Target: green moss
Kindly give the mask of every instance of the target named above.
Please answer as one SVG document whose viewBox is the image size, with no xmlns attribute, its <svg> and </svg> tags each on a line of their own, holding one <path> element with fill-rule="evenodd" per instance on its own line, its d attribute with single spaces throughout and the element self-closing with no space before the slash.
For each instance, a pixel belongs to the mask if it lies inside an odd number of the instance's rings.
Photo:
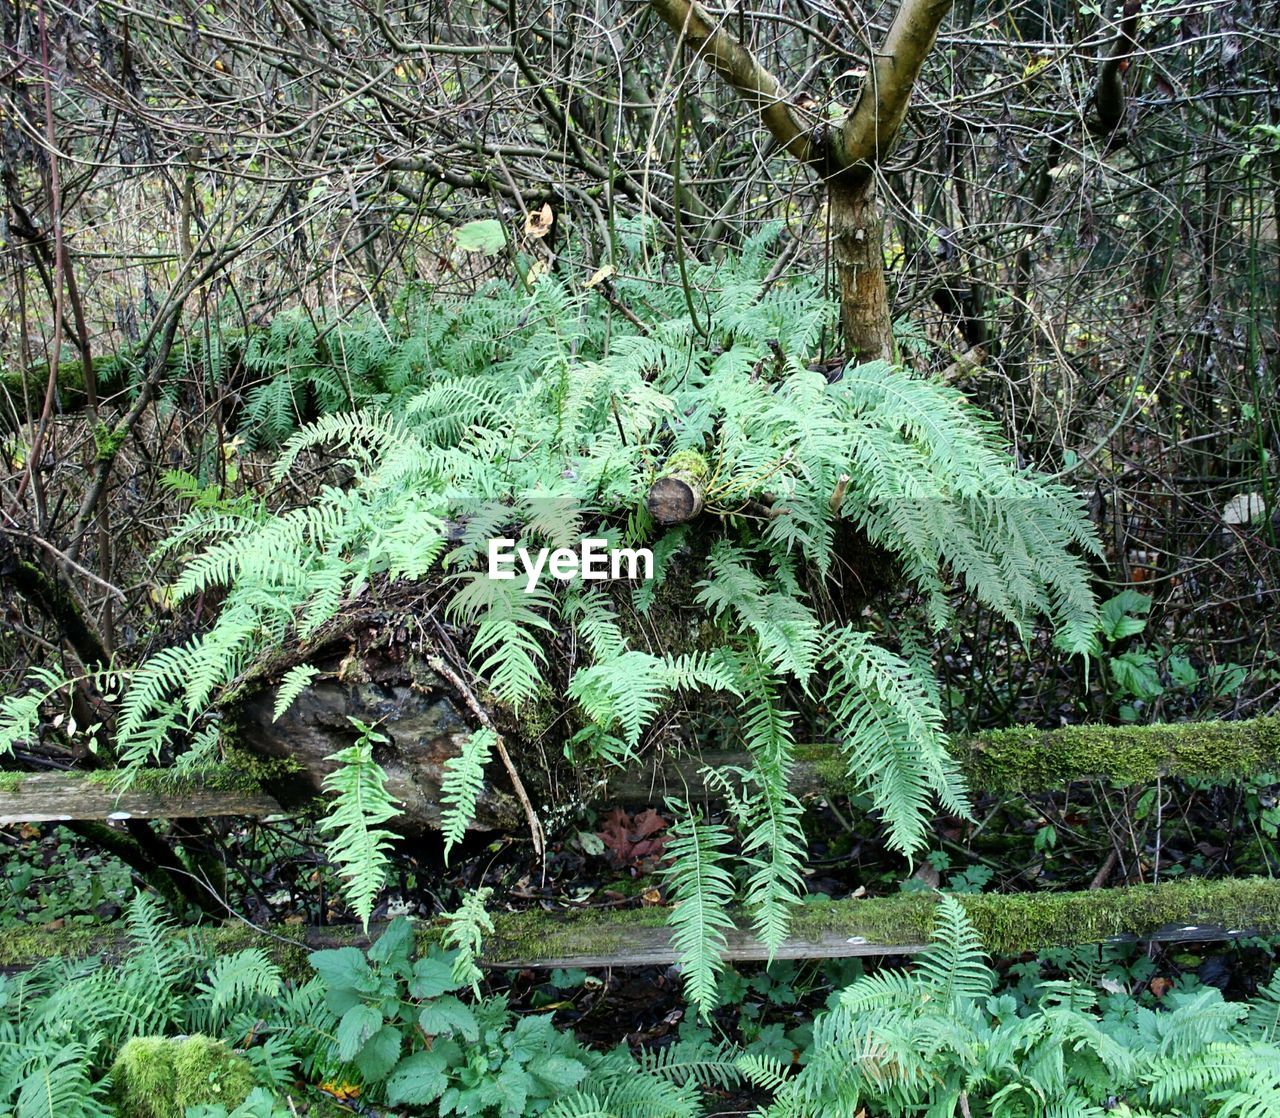
<svg viewBox="0 0 1280 1118">
<path fill-rule="evenodd" d="M 662 471 L 663 475 L 680 474 L 686 474 L 695 481 L 703 481 L 710 474 L 710 469 L 705 457 L 698 451 L 687 449 L 672 454 L 663 467 Z"/>
<path fill-rule="evenodd" d="M 1280 929 L 1280 882 L 1267 878 L 1210 881 L 1201 879 L 1083 892 L 969 895 L 959 896 L 990 954 L 998 956 L 1106 940 L 1113 937 L 1147 938 L 1167 925 L 1210 925 L 1219 929 L 1270 932 Z M 933 894 L 906 894 L 874 900 L 846 900 L 803 906 L 793 924 L 793 935 L 839 932 L 874 943 L 907 945 L 925 943 L 932 927 L 935 898 Z"/>
<path fill-rule="evenodd" d="M 1280 717 L 1263 717 L 1235 722 L 1180 723 L 1148 726 L 1069 726 L 1054 730 L 1025 728 L 991 731 L 950 740 L 949 749 L 973 790 L 997 793 L 1027 793 L 1057 790 L 1076 780 L 1098 779 L 1124 785 L 1151 783 L 1161 776 L 1226 781 L 1280 768 Z M 856 786 L 836 745 L 818 744 L 798 747 L 796 759 L 813 767 L 816 786 L 833 793 L 850 793 Z"/>
<path fill-rule="evenodd" d="M 9 793 L 15 792 L 22 782 L 23 774 L 12 772 L 0 772 L 0 792 Z"/>
<path fill-rule="evenodd" d="M 960 896 L 990 954 L 1000 956 L 1105 940 L 1114 937 L 1145 938 L 1165 927 L 1190 924 L 1263 933 L 1280 931 L 1280 881 L 1264 878 L 1211 881 L 1201 879 L 1082 892 Z M 485 943 L 485 956 L 494 961 L 562 959 L 622 953 L 635 946 L 635 930 L 665 925 L 669 911 L 662 907 L 616 912 L 582 912 L 563 916 L 537 911 L 496 915 L 495 932 Z M 836 934 L 847 939 L 900 948 L 924 945 L 932 932 L 936 895 L 904 894 L 884 898 L 831 901 L 802 905 L 793 918 L 792 935 L 801 938 Z"/>
<path fill-rule="evenodd" d="M 111 788 L 126 787 L 140 791 L 161 794 L 177 794 L 201 791 L 214 791 L 252 793 L 260 790 L 260 784 L 255 778 L 238 766 L 224 765 L 210 765 L 205 767 L 184 772 L 168 769 L 96 770 L 81 774 L 86 782 Z"/>
<path fill-rule="evenodd" d="M 245 1058 L 235 1055 L 223 1042 L 204 1036 L 196 1035 L 180 1039 L 159 1037 L 134 1038 L 122 1048 L 111 1070 L 114 1098 L 122 1118 L 182 1118 L 189 1106 L 221 1104 L 230 1111 L 243 1102 L 255 1085 L 252 1070 Z"/>
<path fill-rule="evenodd" d="M 0 929 L 0 967 L 25 966 L 55 958 L 83 958 L 100 953 L 103 931 L 90 926 L 69 924 L 61 928 L 49 929 L 40 926 L 20 925 Z"/>
<path fill-rule="evenodd" d="M 223 753 L 224 759 L 222 770 L 237 774 L 239 778 L 250 783 L 253 789 L 257 789 L 271 781 L 281 779 L 293 774 L 303 771 L 303 766 L 295 759 L 291 757 L 280 758 L 254 754 L 234 747 L 224 747 Z"/>
<path fill-rule="evenodd" d="M 988 732 L 953 742 L 952 750 L 973 788 L 996 792 L 1046 791 L 1062 787 L 1073 780 L 1096 778 L 1123 784 L 1148 783 L 1160 776 L 1225 780 L 1280 766 L 1280 718 L 1268 717 L 1238 722 L 1186 723 L 1137 727 L 1078 726 L 1049 731 L 1017 729 Z"/>
<path fill-rule="evenodd" d="M 633 945 L 633 931 L 638 928 L 663 927 L 667 922 L 669 910 L 661 906 L 636 909 L 602 912 L 580 911 L 551 915 L 539 910 L 494 914 L 494 933 L 485 939 L 484 958 L 494 961 L 558 959 L 584 955 L 608 955 L 622 952 Z"/>
<path fill-rule="evenodd" d="M 126 440 L 128 434 L 127 430 L 112 430 L 100 421 L 94 428 L 93 434 L 98 462 L 112 459 Z"/>
</svg>

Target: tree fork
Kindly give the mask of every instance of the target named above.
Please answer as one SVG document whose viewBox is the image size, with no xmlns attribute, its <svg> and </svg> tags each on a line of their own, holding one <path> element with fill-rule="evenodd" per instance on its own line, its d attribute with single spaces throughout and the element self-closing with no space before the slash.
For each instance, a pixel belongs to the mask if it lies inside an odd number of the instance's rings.
<svg viewBox="0 0 1280 1118">
<path fill-rule="evenodd" d="M 883 216 L 875 198 L 875 170 L 887 154 L 901 129 L 915 83 L 954 0 L 905 0 L 899 6 L 881 47 L 876 53 L 856 106 L 839 128 L 828 130 L 819 121 L 803 119 L 778 80 L 696 0 L 650 0 L 654 12 L 712 69 L 743 98 L 782 148 L 820 173 L 828 184 L 828 215 L 840 290 L 842 331 L 851 359 L 856 361 L 893 360 L 892 321 L 883 266 Z"/>
</svg>

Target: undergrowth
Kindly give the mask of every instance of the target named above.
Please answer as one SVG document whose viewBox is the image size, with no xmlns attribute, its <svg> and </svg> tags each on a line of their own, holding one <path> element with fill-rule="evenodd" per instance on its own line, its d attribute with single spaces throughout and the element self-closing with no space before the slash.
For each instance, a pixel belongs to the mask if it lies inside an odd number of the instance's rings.
<svg viewBox="0 0 1280 1118">
<path fill-rule="evenodd" d="M 256 368 L 328 377 L 337 409 L 295 431 L 287 381 L 254 397 L 253 420 L 283 441 L 274 477 L 281 481 L 305 459 L 343 465 L 308 503 L 285 507 L 197 502 L 162 552 L 190 556 L 166 597 L 172 604 L 221 593 L 217 620 L 196 636 L 115 671 L 127 681 L 114 715 L 114 749 L 129 765 L 198 764 L 218 747 L 219 701 L 258 660 L 288 642 L 304 644 L 376 579 L 445 581 L 444 618 L 465 636 L 478 690 L 517 717 L 550 691 L 550 649 L 558 633 L 570 635 L 577 655 L 568 680 L 569 758 L 625 765 L 636 760 L 659 713 L 709 695 L 732 698 L 749 764 L 734 788 L 732 822 L 746 837 L 743 859 L 726 863 L 727 831 L 683 812 L 669 881 L 682 902 L 671 911 L 691 996 L 707 1012 L 730 900 L 742 898 L 757 936 L 776 949 L 802 894 L 800 804 L 790 785 L 797 727 L 841 744 L 850 777 L 869 797 L 892 848 L 910 857 L 923 850 L 935 802 L 958 816 L 970 812 L 965 787 L 945 748 L 939 696 L 927 663 L 925 631 L 947 628 L 957 586 L 1026 633 L 1045 618 L 1068 653 L 1088 652 L 1098 619 L 1082 554 L 1097 548 L 1076 493 L 1014 464 L 992 423 L 949 386 L 882 363 L 847 367 L 834 379 L 810 366 L 832 313 L 813 281 L 767 282 L 773 228 L 733 257 L 691 274 L 710 319 L 695 333 L 680 289 L 652 267 L 629 279 L 614 277 L 611 299 L 634 308 L 634 321 L 611 314 L 603 295 L 546 275 L 528 292 L 494 284 L 466 301 L 418 300 L 397 323 L 347 324 L 336 334 L 303 317 L 279 319 L 249 347 Z M 385 872 L 389 805 L 362 733 L 331 782 L 340 799 L 330 822 L 356 911 L 365 920 Z M 587 536 L 655 550 L 656 578 L 606 589 L 582 580 L 526 585 L 486 577 L 486 542 L 508 536 L 523 546 L 573 546 Z M 841 607 L 841 521 L 892 557 L 921 600 L 918 627 L 904 626 L 890 643 Z M 697 642 L 675 633 L 667 650 L 640 642 L 624 619 L 649 610 L 677 552 L 701 564 L 689 604 L 701 612 Z M 659 526 L 645 508 L 648 486 L 674 462 L 699 464 L 705 511 L 698 525 Z M 481 735 L 449 767 L 444 829 L 452 844 L 464 827 L 491 751 Z M 67 680 L 46 672 L 0 707 L 0 749 L 24 739 Z M 281 683 L 279 713 L 311 677 L 303 664 Z M 639 268 L 642 244 L 633 230 L 629 247 Z"/>
<path fill-rule="evenodd" d="M 716 1094 L 750 1085 L 763 1097 L 759 1118 L 827 1118 L 855 1114 L 981 1118 L 1273 1118 L 1280 1113 L 1280 978 L 1248 1002 L 1229 1002 L 1213 987 L 1171 988 L 1155 1006 L 1075 979 L 1030 981 L 1002 990 L 961 905 L 943 894 L 931 943 L 909 971 L 865 973 L 834 994 L 802 1039 L 793 1033 L 781 1049 L 758 1041 L 741 1050 L 692 1023 L 663 1048 L 597 1052 L 555 1027 L 551 1015 L 515 1013 L 504 998 L 470 991 L 468 965 L 456 950 L 416 950 L 413 925 L 397 919 L 367 951 L 345 947 L 311 953 L 312 977 L 292 980 L 258 947 L 215 958 L 198 935 L 180 934 L 144 895 L 132 902 L 128 947 L 120 963 L 53 961 L 0 981 L 0 1116 L 76 1118 L 278 1118 L 297 1113 L 295 1100 L 342 1099 L 362 1112 L 485 1118 L 699 1118 Z"/>
</svg>

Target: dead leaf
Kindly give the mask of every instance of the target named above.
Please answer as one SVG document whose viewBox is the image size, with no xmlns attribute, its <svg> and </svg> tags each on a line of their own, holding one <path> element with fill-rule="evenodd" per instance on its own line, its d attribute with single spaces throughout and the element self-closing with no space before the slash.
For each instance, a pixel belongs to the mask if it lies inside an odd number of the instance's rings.
<svg viewBox="0 0 1280 1118">
<path fill-rule="evenodd" d="M 536 238 L 545 237 L 553 225 L 554 217 L 550 204 L 545 202 L 540 210 L 530 212 L 526 220 L 525 231 L 526 235 Z"/>
<path fill-rule="evenodd" d="M 659 906 L 662 902 L 662 897 L 660 891 L 655 888 L 651 888 L 644 891 L 641 895 L 642 904 L 647 907 Z"/>
<path fill-rule="evenodd" d="M 647 809 L 633 818 L 624 809 L 616 809 L 602 820 L 602 830 L 597 834 L 606 849 L 609 862 L 617 869 L 632 869 L 639 873 L 647 873 L 654 869 L 664 853 L 666 836 L 660 833 L 669 826 L 669 822 L 652 809 Z"/>
<path fill-rule="evenodd" d="M 598 268 L 584 285 L 586 289 L 590 289 L 609 279 L 616 271 L 615 267 L 611 265 L 607 265 Z"/>
<path fill-rule="evenodd" d="M 1159 976 L 1152 979 L 1149 984 L 1149 988 L 1152 994 L 1158 998 L 1162 998 L 1174 985 L 1172 981 L 1165 977 Z"/>
</svg>

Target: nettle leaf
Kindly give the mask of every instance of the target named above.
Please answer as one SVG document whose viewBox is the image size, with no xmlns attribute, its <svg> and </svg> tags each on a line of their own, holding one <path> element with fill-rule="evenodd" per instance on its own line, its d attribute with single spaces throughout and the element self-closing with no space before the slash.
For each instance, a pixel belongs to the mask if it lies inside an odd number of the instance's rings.
<svg viewBox="0 0 1280 1118">
<path fill-rule="evenodd" d="M 354 1004 L 361 1000 L 362 989 L 372 974 L 364 954 L 354 946 L 313 952 L 308 957 L 308 961 L 323 983 L 326 991 L 326 1002 L 335 1013 L 344 1013 Z"/>
<path fill-rule="evenodd" d="M 390 1025 L 383 1025 L 363 1046 L 355 1059 L 355 1065 L 364 1079 L 369 1082 L 379 1082 L 386 1078 L 399 1059 L 403 1039 L 399 1030 Z"/>
<path fill-rule="evenodd" d="M 459 984 L 455 978 L 450 961 L 435 952 L 428 956 L 417 960 L 414 965 L 409 986 L 409 995 L 416 999 L 436 998 L 457 988 Z"/>
<path fill-rule="evenodd" d="M 448 1087 L 449 1081 L 446 1073 L 453 1061 L 462 1054 L 456 1045 L 441 1044 L 435 1046 L 429 1051 L 418 1052 L 401 1061 L 387 1079 L 385 1085 L 387 1099 L 391 1104 L 426 1105 L 440 1098 Z"/>
<path fill-rule="evenodd" d="M 445 996 L 434 1000 L 423 1007 L 419 1016 L 419 1025 L 424 1033 L 433 1036 L 456 1032 L 462 1036 L 465 1041 L 473 1042 L 479 1038 L 479 1026 L 472 1011 L 454 996 Z"/>
<path fill-rule="evenodd" d="M 400 916 L 393 921 L 371 947 L 368 952 L 368 961 L 376 963 L 399 963 L 408 964 L 413 944 L 414 933 L 412 924 L 406 917 Z"/>
<path fill-rule="evenodd" d="M 339 1022 L 335 1036 L 338 1058 L 344 1062 L 353 1060 L 370 1039 L 383 1025 L 382 1015 L 376 1008 L 363 1004 L 359 1004 L 352 1007 L 345 1012 Z"/>
</svg>

